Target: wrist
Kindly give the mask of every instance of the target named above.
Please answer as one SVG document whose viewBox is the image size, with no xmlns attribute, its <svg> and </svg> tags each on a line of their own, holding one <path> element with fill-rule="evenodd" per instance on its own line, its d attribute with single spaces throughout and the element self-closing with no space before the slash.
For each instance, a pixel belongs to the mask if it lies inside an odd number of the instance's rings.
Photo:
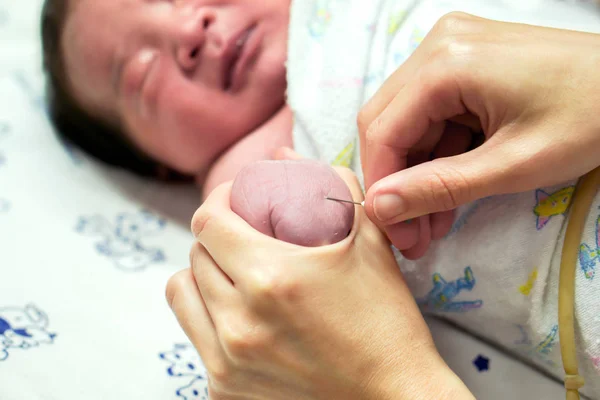
<svg viewBox="0 0 600 400">
<path fill-rule="evenodd" d="M 417 396 L 416 395 L 410 399 L 425 399 L 448 400 L 475 400 L 474 396 L 462 381 L 449 367 L 444 364 L 442 370 L 435 376 L 431 376 L 424 384 L 424 386 Z"/>
<path fill-rule="evenodd" d="M 426 399 L 447 400 L 476 400 L 473 395 L 461 380 L 445 363 L 437 354 L 430 362 L 424 362 L 420 357 L 418 363 L 414 362 L 412 366 L 406 364 L 401 368 L 397 369 L 380 381 L 377 388 L 373 388 L 372 395 L 368 396 L 369 399 L 378 400 L 422 400 Z"/>
</svg>

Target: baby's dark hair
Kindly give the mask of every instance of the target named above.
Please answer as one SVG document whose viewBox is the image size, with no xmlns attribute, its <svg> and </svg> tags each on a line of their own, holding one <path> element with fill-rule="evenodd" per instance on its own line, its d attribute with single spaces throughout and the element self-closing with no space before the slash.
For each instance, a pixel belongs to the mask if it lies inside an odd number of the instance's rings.
<svg viewBox="0 0 600 400">
<path fill-rule="evenodd" d="M 82 107 L 72 94 L 67 75 L 62 45 L 63 30 L 69 13 L 70 0 L 45 0 L 42 10 L 41 19 L 41 34 L 43 57 L 43 66 L 46 73 L 46 97 L 49 116 L 60 138 L 76 146 L 100 161 L 112 166 L 120 167 L 142 176 L 151 177 L 172 181 L 191 180 L 191 177 L 183 175 L 169 168 L 163 166 L 140 151 L 135 146 L 118 126 L 93 115 Z"/>
</svg>

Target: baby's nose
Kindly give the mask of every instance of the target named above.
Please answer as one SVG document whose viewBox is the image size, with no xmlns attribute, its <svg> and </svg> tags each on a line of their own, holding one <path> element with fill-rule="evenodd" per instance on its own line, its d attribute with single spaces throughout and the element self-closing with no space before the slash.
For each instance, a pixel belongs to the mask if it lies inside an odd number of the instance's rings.
<svg viewBox="0 0 600 400">
<path fill-rule="evenodd" d="M 180 17 L 176 23 L 177 38 L 176 39 L 176 53 L 177 61 L 183 70 L 190 72 L 196 68 L 200 60 L 202 49 L 209 34 L 209 30 L 211 26 L 215 21 L 215 15 L 210 10 L 196 7 L 183 7 L 180 12 Z"/>
</svg>

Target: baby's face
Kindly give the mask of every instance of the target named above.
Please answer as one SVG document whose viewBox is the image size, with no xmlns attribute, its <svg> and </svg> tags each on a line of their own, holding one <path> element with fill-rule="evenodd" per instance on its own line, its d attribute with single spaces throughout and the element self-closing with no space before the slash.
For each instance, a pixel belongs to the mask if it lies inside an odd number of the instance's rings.
<svg viewBox="0 0 600 400">
<path fill-rule="evenodd" d="M 187 173 L 198 174 L 204 172 L 214 159 L 236 141 L 270 118 L 284 104 L 286 58 L 290 0 L 72 0 L 72 9 L 65 28 L 63 46 L 68 73 L 76 98 L 87 108 L 122 125 L 134 142 L 151 156 L 164 163 Z"/>
</svg>

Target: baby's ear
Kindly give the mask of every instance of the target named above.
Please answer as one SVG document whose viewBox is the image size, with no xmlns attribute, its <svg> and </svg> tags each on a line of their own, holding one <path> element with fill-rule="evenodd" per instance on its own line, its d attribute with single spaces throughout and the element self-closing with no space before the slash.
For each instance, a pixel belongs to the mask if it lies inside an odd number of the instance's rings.
<svg viewBox="0 0 600 400">
<path fill-rule="evenodd" d="M 288 160 L 301 160 L 304 158 L 301 156 L 292 149 L 288 147 L 281 147 L 277 149 L 276 149 L 273 154 L 273 159 L 277 161 Z"/>
</svg>

